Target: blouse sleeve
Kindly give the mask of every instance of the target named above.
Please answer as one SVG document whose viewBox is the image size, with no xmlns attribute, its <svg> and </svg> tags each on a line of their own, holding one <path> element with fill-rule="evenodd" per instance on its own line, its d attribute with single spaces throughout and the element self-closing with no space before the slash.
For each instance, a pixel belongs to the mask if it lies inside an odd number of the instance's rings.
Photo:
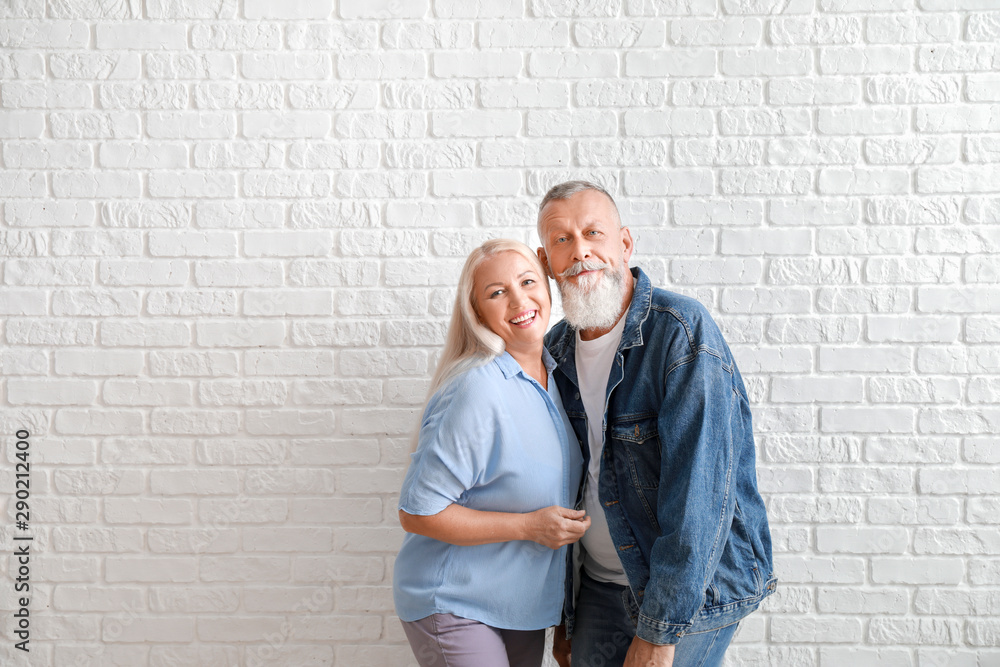
<svg viewBox="0 0 1000 667">
<path fill-rule="evenodd" d="M 481 477 L 487 457 L 495 436 L 490 401 L 472 391 L 466 383 L 460 381 L 447 386 L 430 400 L 422 418 L 417 447 L 404 480 L 398 508 L 412 515 L 433 515 L 459 501 L 465 491 L 473 487 Z"/>
</svg>

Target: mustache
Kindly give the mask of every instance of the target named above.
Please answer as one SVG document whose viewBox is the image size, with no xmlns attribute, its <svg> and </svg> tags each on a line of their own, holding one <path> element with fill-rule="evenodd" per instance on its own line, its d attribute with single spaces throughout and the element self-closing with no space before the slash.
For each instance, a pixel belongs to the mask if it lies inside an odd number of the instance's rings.
<svg viewBox="0 0 1000 667">
<path fill-rule="evenodd" d="M 604 262 L 593 260 L 584 260 L 575 263 L 569 267 L 563 272 L 559 274 L 559 277 L 564 278 L 575 276 L 585 271 L 610 269 L 610 265 Z"/>
</svg>

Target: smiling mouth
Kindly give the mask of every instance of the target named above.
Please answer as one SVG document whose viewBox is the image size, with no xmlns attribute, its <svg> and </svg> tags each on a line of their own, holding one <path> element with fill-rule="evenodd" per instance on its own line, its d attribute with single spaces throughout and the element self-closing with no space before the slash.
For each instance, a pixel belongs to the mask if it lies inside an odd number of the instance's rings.
<svg viewBox="0 0 1000 667">
<path fill-rule="evenodd" d="M 604 269 L 593 269 L 583 271 L 571 277 L 572 281 L 581 288 L 588 289 L 595 286 L 601 279 L 605 273 Z"/>
<path fill-rule="evenodd" d="M 509 320 L 510 323 L 519 327 L 526 327 L 531 325 L 539 312 L 536 310 L 531 310 L 523 313 L 513 319 Z"/>
</svg>

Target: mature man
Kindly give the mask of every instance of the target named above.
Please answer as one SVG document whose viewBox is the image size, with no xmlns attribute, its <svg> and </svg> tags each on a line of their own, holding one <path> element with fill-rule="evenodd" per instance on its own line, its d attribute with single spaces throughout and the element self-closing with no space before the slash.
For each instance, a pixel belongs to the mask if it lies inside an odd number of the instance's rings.
<svg viewBox="0 0 1000 667">
<path fill-rule="evenodd" d="M 654 287 L 641 269 L 627 267 L 634 248 L 631 232 L 623 226 L 612 197 L 599 185 L 575 180 L 553 187 L 541 201 L 538 219 L 539 257 L 560 288 L 565 318 L 547 335 L 546 344 L 559 366 L 555 376 L 565 407 L 583 448 L 587 473 L 581 502 L 593 522 L 575 553 L 574 579 L 567 582 L 564 635 L 572 638 L 572 667 L 678 667 L 719 665 L 739 622 L 775 590 L 770 535 L 764 505 L 757 489 L 751 417 L 743 381 L 723 336 L 705 308 L 692 299 Z M 556 660 L 564 667 L 569 665 L 570 642 L 557 627 Z"/>
</svg>

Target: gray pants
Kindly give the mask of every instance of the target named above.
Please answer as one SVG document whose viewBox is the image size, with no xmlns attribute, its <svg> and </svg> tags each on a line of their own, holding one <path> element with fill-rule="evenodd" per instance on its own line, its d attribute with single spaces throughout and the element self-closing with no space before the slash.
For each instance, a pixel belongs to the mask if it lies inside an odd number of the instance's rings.
<svg viewBox="0 0 1000 667">
<path fill-rule="evenodd" d="M 435 614 L 413 622 L 401 622 L 420 667 L 540 667 L 544 658 L 545 630 L 521 631 L 495 628 L 476 621 L 463 618 L 450 614 Z"/>
</svg>

